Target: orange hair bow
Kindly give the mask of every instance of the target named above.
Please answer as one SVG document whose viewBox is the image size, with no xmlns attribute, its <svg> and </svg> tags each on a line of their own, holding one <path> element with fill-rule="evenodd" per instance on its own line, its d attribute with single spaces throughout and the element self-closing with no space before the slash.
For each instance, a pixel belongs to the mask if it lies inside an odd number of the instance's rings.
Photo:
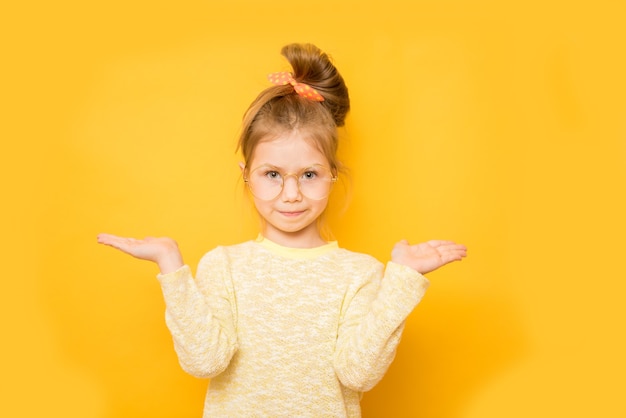
<svg viewBox="0 0 626 418">
<path fill-rule="evenodd" d="M 294 88 L 297 94 L 310 100 L 317 101 L 324 101 L 323 96 L 310 86 L 306 84 L 297 82 L 293 77 L 291 73 L 287 72 L 275 72 L 277 73 L 272 73 L 267 76 L 269 81 L 273 84 L 278 85 L 282 85 L 291 84 Z"/>
</svg>

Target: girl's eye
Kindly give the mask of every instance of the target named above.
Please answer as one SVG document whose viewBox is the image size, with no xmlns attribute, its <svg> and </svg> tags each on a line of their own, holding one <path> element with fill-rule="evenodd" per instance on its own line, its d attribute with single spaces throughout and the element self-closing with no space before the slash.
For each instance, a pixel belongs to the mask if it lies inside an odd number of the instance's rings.
<svg viewBox="0 0 626 418">
<path fill-rule="evenodd" d="M 276 171 L 267 171 L 265 174 L 266 177 L 270 179 L 279 179 L 280 177 L 280 173 Z"/>
<path fill-rule="evenodd" d="M 302 178 L 302 179 L 307 180 L 312 180 L 316 178 L 317 177 L 317 173 L 313 171 L 307 171 L 303 173 Z"/>
</svg>

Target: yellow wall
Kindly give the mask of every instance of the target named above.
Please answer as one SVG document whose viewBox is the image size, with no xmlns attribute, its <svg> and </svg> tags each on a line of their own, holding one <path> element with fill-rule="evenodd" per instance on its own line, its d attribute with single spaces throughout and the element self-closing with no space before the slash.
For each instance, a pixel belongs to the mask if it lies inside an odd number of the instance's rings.
<svg viewBox="0 0 626 418">
<path fill-rule="evenodd" d="M 0 309 L 2 336 L 0 415 L 8 417 L 199 417 L 206 382 L 187 376 L 179 369 L 165 325 L 156 268 L 95 244 L 100 231 L 132 235 L 171 235 L 179 241 L 188 263 L 194 266 L 206 250 L 253 237 L 256 223 L 241 192 L 234 145 L 242 113 L 258 91 L 266 86 L 265 73 L 285 69 L 279 47 L 293 41 L 313 42 L 331 54 L 348 82 L 354 104 L 342 153 L 353 172 L 353 199 L 345 215 L 332 217 L 335 234 L 344 246 L 386 259 L 393 242 L 404 237 L 416 241 L 442 237 L 465 243 L 471 249 L 468 259 L 431 275 L 432 285 L 424 301 L 411 316 L 397 359 L 383 382 L 364 397 L 364 417 L 486 418 L 491 417 L 624 417 L 626 267 L 624 263 L 626 161 L 625 2 L 605 0 L 590 2 L 547 1 L 427 0 L 378 2 L 320 0 L 307 7 L 294 2 L 210 1 L 149 2 L 135 1 L 84 2 L 64 0 L 2 7 L 0 30 L 2 42 L 1 96 L 2 270 Z"/>
</svg>

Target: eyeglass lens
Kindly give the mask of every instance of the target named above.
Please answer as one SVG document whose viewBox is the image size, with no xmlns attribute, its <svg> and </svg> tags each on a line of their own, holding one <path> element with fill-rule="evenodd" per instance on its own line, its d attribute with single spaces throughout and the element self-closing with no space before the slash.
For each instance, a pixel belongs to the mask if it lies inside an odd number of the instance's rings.
<svg viewBox="0 0 626 418">
<path fill-rule="evenodd" d="M 322 166 L 316 165 L 301 170 L 297 173 L 282 173 L 277 169 L 273 167 L 264 165 L 256 168 L 250 172 L 246 181 L 251 192 L 256 197 L 263 200 L 271 200 L 277 197 L 282 191 L 285 183 L 288 177 L 293 177 L 297 181 L 300 192 L 309 199 L 318 200 L 323 199 L 329 195 L 333 183 L 336 179 L 328 168 Z"/>
</svg>

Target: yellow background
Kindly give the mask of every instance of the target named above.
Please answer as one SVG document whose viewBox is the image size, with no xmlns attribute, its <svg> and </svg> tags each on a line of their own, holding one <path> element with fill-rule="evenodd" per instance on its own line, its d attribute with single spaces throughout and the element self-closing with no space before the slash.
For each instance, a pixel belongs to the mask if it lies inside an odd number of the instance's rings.
<svg viewBox="0 0 626 418">
<path fill-rule="evenodd" d="M 352 196 L 348 210 L 331 218 L 335 235 L 343 246 L 386 260 L 395 240 L 452 239 L 469 245 L 469 258 L 430 275 L 432 287 L 411 317 L 396 360 L 385 379 L 363 399 L 364 417 L 486 418 L 491 417 L 626 417 L 624 343 L 626 138 L 626 3 L 616 0 L 587 2 L 549 1 L 429 0 L 372 2 L 324 0 L 314 2 L 106 1 L 65 1 L 4 4 L 0 13 L 1 71 L 2 203 L 1 360 L 0 415 L 4 417 L 200 417 L 206 383 L 180 371 L 165 324 L 156 268 L 96 244 L 95 235 L 102 231 L 134 236 L 169 235 L 177 239 L 190 266 L 215 245 L 236 243 L 256 235 L 256 219 L 242 192 L 234 147 L 243 110 L 266 84 L 265 73 L 286 69 L 279 48 L 290 42 L 313 42 L 331 54 L 347 81 L 353 101 L 341 152 L 352 171 Z"/>
</svg>

